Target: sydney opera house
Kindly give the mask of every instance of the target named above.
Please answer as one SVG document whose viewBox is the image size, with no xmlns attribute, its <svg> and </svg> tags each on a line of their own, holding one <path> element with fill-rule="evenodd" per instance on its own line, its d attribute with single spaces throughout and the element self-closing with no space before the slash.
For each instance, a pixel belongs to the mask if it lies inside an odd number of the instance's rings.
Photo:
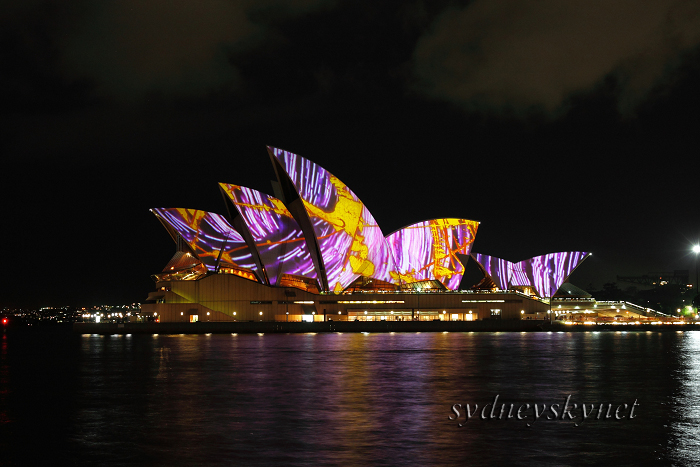
<svg viewBox="0 0 700 467">
<path fill-rule="evenodd" d="M 550 309 L 550 300 L 572 272 L 589 254 L 579 251 L 551 253 L 515 263 L 471 251 L 480 223 L 460 218 L 433 219 L 415 223 L 386 235 L 354 192 L 338 178 L 313 162 L 290 152 L 267 147 L 278 181 L 274 185 L 274 196 L 234 184 L 219 183 L 227 210 L 223 214 L 184 208 L 156 208 L 152 211 L 176 243 L 176 252 L 161 273 L 153 275 L 157 291 L 151 292 L 142 310 L 163 322 L 226 321 L 302 321 L 357 320 L 363 321 L 521 319 L 544 319 Z M 467 261 L 473 261 L 482 274 L 482 279 L 475 284 L 461 284 Z"/>
</svg>

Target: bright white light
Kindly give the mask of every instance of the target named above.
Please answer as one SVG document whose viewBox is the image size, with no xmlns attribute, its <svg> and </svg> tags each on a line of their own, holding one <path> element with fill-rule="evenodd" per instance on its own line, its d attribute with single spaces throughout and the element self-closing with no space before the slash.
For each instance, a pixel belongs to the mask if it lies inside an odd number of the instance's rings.
<svg viewBox="0 0 700 467">
<path fill-rule="evenodd" d="M 694 245 L 692 249 L 693 252 L 697 254 L 698 253 L 700 253 L 700 245 Z"/>
</svg>

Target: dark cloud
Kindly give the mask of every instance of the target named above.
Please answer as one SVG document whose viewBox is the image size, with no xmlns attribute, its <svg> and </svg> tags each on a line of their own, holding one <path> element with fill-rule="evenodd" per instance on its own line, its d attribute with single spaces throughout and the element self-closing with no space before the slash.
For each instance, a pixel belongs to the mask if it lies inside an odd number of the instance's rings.
<svg viewBox="0 0 700 467">
<path fill-rule="evenodd" d="M 664 81 L 675 69 L 683 53 L 700 44 L 700 4 L 689 0 L 641 2 L 632 0 L 610 2 L 585 0 L 562 2 L 554 0 L 523 2 L 512 0 L 478 0 L 465 7 L 448 9 L 434 21 L 431 28 L 418 42 L 414 56 L 414 70 L 420 82 L 419 88 L 428 95 L 453 102 L 470 109 L 519 112 L 532 110 L 550 112 L 561 110 L 570 96 L 592 90 L 611 77 L 616 82 L 618 107 L 625 114 L 645 98 L 650 90 Z"/>
<path fill-rule="evenodd" d="M 139 99 L 150 94 L 188 96 L 200 96 L 215 91 L 240 89 L 238 68 L 228 60 L 232 53 L 254 47 L 274 34 L 269 24 L 290 19 L 334 3 L 327 0 L 247 0 L 239 1 L 213 0 L 202 2 L 151 0 L 147 1 L 128 0 L 95 2 L 83 1 L 73 2 L 22 2 L 16 6 L 10 5 L 1 18 L 6 40 L 6 54 L 13 57 L 13 67 L 33 77 L 44 76 L 46 82 L 34 83 L 33 91 L 45 89 L 49 82 L 66 86 L 72 83 L 86 83 L 92 92 L 99 96 L 129 101 Z M 20 89 L 22 80 L 18 77 L 12 82 Z"/>
</svg>

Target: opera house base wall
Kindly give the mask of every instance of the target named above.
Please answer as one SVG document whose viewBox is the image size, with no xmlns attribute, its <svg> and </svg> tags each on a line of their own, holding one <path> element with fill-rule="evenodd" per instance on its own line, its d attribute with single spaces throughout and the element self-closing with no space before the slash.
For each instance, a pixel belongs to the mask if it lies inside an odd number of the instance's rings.
<svg viewBox="0 0 700 467">
<path fill-rule="evenodd" d="M 149 301 L 142 305 L 142 313 L 162 323 L 231 322 L 354 322 L 358 321 L 365 322 L 465 322 L 487 320 L 519 320 L 535 321 L 546 318 L 549 308 L 547 303 L 515 291 L 480 292 L 464 291 L 401 292 L 384 292 L 372 291 L 335 294 L 316 294 L 293 288 L 270 287 L 232 274 L 214 274 L 198 280 L 188 281 L 163 281 L 157 283 L 157 291 L 149 294 Z"/>
</svg>

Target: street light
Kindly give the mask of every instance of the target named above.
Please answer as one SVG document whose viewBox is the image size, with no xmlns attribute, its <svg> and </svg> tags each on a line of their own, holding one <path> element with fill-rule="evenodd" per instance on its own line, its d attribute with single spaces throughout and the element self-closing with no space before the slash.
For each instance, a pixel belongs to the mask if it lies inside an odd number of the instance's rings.
<svg viewBox="0 0 700 467">
<path fill-rule="evenodd" d="M 695 254 L 696 258 L 696 293 L 700 293 L 700 282 L 698 276 L 698 255 L 700 252 L 700 244 L 697 244 L 693 246 L 692 250 Z"/>
</svg>

